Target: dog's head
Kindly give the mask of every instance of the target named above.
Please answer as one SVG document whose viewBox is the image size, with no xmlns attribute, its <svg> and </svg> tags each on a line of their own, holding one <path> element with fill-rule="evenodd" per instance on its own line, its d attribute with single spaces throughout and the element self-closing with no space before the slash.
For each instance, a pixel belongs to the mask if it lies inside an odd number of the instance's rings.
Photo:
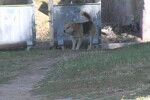
<svg viewBox="0 0 150 100">
<path fill-rule="evenodd" d="M 72 35 L 74 31 L 74 23 L 64 23 L 64 33 L 66 33 L 70 35 Z"/>
</svg>

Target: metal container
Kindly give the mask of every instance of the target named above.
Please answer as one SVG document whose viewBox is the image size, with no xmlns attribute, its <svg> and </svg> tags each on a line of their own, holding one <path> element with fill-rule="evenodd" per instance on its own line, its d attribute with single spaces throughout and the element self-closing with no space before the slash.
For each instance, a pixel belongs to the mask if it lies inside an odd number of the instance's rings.
<svg viewBox="0 0 150 100">
<path fill-rule="evenodd" d="M 96 24 L 97 28 L 96 34 L 94 40 L 94 44 L 99 44 L 101 36 L 101 7 L 101 2 L 97 3 L 93 3 L 79 4 L 72 4 L 60 5 L 62 4 L 57 5 L 53 5 L 53 9 L 54 15 L 53 13 L 54 18 L 53 16 L 54 24 L 54 41 L 58 43 L 58 47 L 59 46 L 65 45 L 64 41 L 69 40 L 71 40 L 71 36 L 68 35 L 64 33 L 64 23 L 67 22 L 67 23 L 70 22 L 80 23 L 88 21 L 85 17 L 81 16 L 80 13 L 82 11 L 84 11 L 90 14 L 94 23 Z"/>
<path fill-rule="evenodd" d="M 32 0 L 0 0 L 0 49 L 15 48 L 26 46 L 27 44 L 32 45 L 33 45 L 36 39 L 35 26 L 35 17 L 34 12 L 35 14 L 34 8 L 34 4 Z"/>
</svg>

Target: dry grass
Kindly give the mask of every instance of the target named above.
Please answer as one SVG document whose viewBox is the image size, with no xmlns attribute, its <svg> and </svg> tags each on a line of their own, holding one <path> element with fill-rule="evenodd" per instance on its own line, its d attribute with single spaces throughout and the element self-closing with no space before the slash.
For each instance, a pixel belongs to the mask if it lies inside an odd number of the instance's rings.
<svg viewBox="0 0 150 100">
<path fill-rule="evenodd" d="M 49 33 L 50 35 L 49 30 L 49 16 L 43 13 L 42 11 L 47 11 L 48 11 L 48 7 L 47 9 L 48 4 L 48 0 L 35 0 L 35 14 L 36 28 L 36 33 L 37 35 L 36 36 L 37 40 L 42 40 L 51 38 L 48 36 L 50 36 Z M 41 12 L 40 10 L 41 8 L 42 10 Z M 45 5 L 43 5 L 44 2 Z"/>
<path fill-rule="evenodd" d="M 134 99 L 138 97 L 147 96 L 149 95 L 150 90 L 149 82 L 150 84 L 149 70 L 150 60 L 150 54 L 149 52 L 150 48 L 149 44 L 143 44 L 139 45 L 136 45 L 132 47 L 106 52 L 99 52 L 90 54 L 86 54 L 64 60 L 54 65 L 53 64 L 54 70 L 50 72 L 46 78 L 41 82 L 39 84 L 34 91 L 35 94 L 43 94 L 47 96 L 48 100 L 59 99 L 69 98 L 81 100 L 93 100 L 99 98 L 105 100 L 109 99 L 112 100 L 121 100 L 122 96 L 125 99 Z M 143 87 L 148 86 L 145 88 Z M 136 94 L 134 95 L 131 94 Z"/>
<path fill-rule="evenodd" d="M 54 50 L 49 51 L 35 50 L 33 51 L 29 51 L 31 52 L 25 51 L 6 51 L 4 52 L 0 51 L 0 84 L 5 83 L 10 81 L 8 80 L 12 80 L 14 77 L 18 76 L 21 71 L 24 70 L 30 65 L 42 60 L 49 58 L 61 56 L 60 55 L 64 52 L 60 51 L 56 51 L 58 50 L 52 51 Z"/>
</svg>

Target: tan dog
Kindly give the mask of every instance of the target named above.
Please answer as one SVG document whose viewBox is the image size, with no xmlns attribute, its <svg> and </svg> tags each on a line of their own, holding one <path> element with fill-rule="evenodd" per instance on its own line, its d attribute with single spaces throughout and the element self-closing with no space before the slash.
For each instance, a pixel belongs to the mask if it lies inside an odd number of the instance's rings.
<svg viewBox="0 0 150 100">
<path fill-rule="evenodd" d="M 85 12 L 81 12 L 81 15 L 87 18 L 88 20 L 88 22 L 80 23 L 72 23 L 74 22 L 69 23 L 65 23 L 65 27 L 64 32 L 72 36 L 72 50 L 79 50 L 81 43 L 82 45 L 83 37 L 86 36 L 90 36 L 90 47 L 89 45 L 88 50 L 92 49 L 93 45 L 93 41 L 96 30 L 96 27 L 93 22 L 90 15 L 89 14 Z M 78 44 L 77 42 L 77 47 L 75 48 L 76 43 L 77 39 L 79 39 Z"/>
</svg>

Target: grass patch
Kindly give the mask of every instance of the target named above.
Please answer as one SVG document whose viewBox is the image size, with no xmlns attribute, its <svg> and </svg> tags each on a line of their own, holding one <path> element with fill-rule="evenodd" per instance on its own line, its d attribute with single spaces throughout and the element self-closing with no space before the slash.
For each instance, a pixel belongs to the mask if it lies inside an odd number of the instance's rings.
<svg viewBox="0 0 150 100">
<path fill-rule="evenodd" d="M 90 54 L 85 54 L 75 57 L 66 59 L 60 62 L 53 65 L 54 70 L 50 72 L 46 78 L 37 85 L 33 91 L 34 94 L 43 94 L 47 96 L 48 100 L 67 98 L 70 98 L 82 100 L 92 100 L 96 98 L 104 98 L 105 95 L 111 95 L 117 92 L 121 92 L 133 90 L 137 88 L 141 88 L 143 84 L 149 84 L 150 80 L 149 73 L 150 67 L 150 52 L 149 54 L 150 48 L 149 43 L 145 43 L 147 44 L 139 44 L 129 47 L 126 48 L 103 52 L 98 52 Z M 147 95 L 149 94 L 143 93 Z M 119 98 L 120 99 L 123 97 Z"/>
<path fill-rule="evenodd" d="M 133 99 L 137 98 L 138 100 L 149 100 L 150 99 L 150 86 L 144 89 L 141 88 L 138 92 L 131 93 L 123 96 L 123 98 L 124 100 L 127 99 Z M 149 98 L 149 99 L 148 99 L 148 98 Z"/>
<path fill-rule="evenodd" d="M 57 57 L 61 55 L 62 53 L 62 51 L 56 51 L 58 50 L 54 51 L 55 50 L 49 51 L 35 50 L 33 51 L 29 51 L 31 52 L 25 51 L 5 51 L 7 52 L 0 51 L 0 84 L 8 82 L 11 78 L 12 79 L 18 75 L 20 71 L 25 69 L 30 65 L 36 62 L 41 61 L 47 58 Z"/>
</svg>

